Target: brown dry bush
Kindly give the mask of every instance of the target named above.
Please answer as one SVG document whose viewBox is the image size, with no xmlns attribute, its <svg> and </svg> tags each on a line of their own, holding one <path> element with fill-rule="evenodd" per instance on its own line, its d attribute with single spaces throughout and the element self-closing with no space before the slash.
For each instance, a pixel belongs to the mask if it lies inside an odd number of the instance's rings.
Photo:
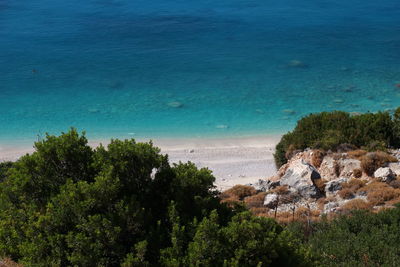
<svg viewBox="0 0 400 267">
<path fill-rule="evenodd" d="M 225 203 L 227 206 L 232 208 L 236 206 L 241 203 L 242 203 L 237 197 L 233 196 L 227 196 L 229 197 L 222 198 L 220 202 L 223 203 Z"/>
<path fill-rule="evenodd" d="M 270 191 L 270 192 L 275 193 L 279 195 L 284 195 L 290 193 L 289 188 L 288 190 L 288 186 L 284 185 L 285 186 L 278 186 L 275 188 L 271 190 Z"/>
<path fill-rule="evenodd" d="M 314 184 L 320 191 L 324 193 L 325 192 L 325 188 L 326 184 L 328 181 L 324 179 L 316 179 L 312 181 L 315 183 Z"/>
<path fill-rule="evenodd" d="M 392 187 L 395 188 L 400 188 L 400 180 L 398 179 L 392 181 L 388 184 Z"/>
<path fill-rule="evenodd" d="M 341 208 L 343 211 L 360 210 L 369 210 L 372 208 L 371 204 L 364 200 L 360 199 L 353 199 L 355 200 L 351 200 L 345 203 Z"/>
<path fill-rule="evenodd" d="M 264 200 L 267 193 L 265 192 L 261 192 L 255 195 L 251 196 L 245 198 L 244 201 L 246 205 L 249 209 L 254 208 L 263 207 Z"/>
<path fill-rule="evenodd" d="M 253 207 L 249 209 L 251 210 L 250 211 L 256 216 L 264 216 L 268 215 L 269 209 L 265 207 Z"/>
<path fill-rule="evenodd" d="M 354 197 L 354 191 L 349 188 L 344 188 L 342 189 L 338 192 L 338 195 L 343 199 L 350 199 Z"/>
<path fill-rule="evenodd" d="M 257 191 L 254 187 L 245 185 L 235 185 L 235 186 L 221 193 L 221 199 L 229 198 L 231 197 L 235 197 L 239 199 L 237 200 L 243 200 L 245 197 L 254 195 L 258 192 Z"/>
<path fill-rule="evenodd" d="M 353 176 L 356 178 L 361 178 L 362 176 L 362 170 L 359 168 L 357 168 L 353 170 Z"/>
<path fill-rule="evenodd" d="M 314 150 L 312 154 L 311 160 L 311 164 L 316 168 L 318 168 L 320 167 L 323 160 L 326 154 L 325 151 L 321 150 Z"/>
<path fill-rule="evenodd" d="M 391 162 L 397 162 L 397 158 L 385 152 L 379 151 L 375 152 L 372 152 L 367 154 L 362 157 L 361 158 L 361 167 L 364 172 L 369 176 L 373 176 L 374 172 L 379 168 L 385 166 L 386 163 Z"/>
<path fill-rule="evenodd" d="M 391 187 L 387 186 L 389 187 L 382 187 L 372 191 L 368 193 L 367 198 L 370 203 L 375 206 L 385 204 L 386 201 L 388 201 L 396 199 L 400 197 L 400 189 L 395 189 Z"/>
<path fill-rule="evenodd" d="M 368 181 L 356 179 L 352 179 L 347 182 L 341 184 L 342 188 L 344 188 L 351 189 L 354 194 L 358 189 L 359 189 L 365 186 L 367 182 Z"/>
<path fill-rule="evenodd" d="M 22 267 L 24 266 L 13 261 L 9 258 L 4 258 L 0 260 L 0 267 Z"/>
<path fill-rule="evenodd" d="M 360 158 L 364 156 L 368 153 L 367 152 L 366 150 L 357 149 L 359 150 L 355 150 L 347 152 L 348 156 L 353 159 L 359 159 L 357 160 L 362 159 Z"/>
<path fill-rule="evenodd" d="M 288 211 L 286 212 L 280 212 L 276 214 L 276 220 L 280 223 L 288 223 L 293 221 L 293 217 L 292 212 Z M 273 215 L 271 213 L 270 217 L 271 216 L 271 214 L 273 219 L 275 216 Z"/>
</svg>

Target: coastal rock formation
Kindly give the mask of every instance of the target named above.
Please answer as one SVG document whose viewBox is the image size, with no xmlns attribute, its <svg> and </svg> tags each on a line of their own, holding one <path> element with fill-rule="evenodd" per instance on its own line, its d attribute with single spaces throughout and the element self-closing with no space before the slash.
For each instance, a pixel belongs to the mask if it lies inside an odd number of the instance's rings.
<svg viewBox="0 0 400 267">
<path fill-rule="evenodd" d="M 314 198 L 320 195 L 318 188 L 314 184 L 314 180 L 321 179 L 320 175 L 315 167 L 301 159 L 291 162 L 291 164 L 286 170 L 285 174 L 281 177 L 280 182 L 281 185 L 287 185 L 291 188 L 293 188 L 298 191 L 298 193 L 304 197 L 310 198 L 310 197 Z"/>
<path fill-rule="evenodd" d="M 286 164 L 282 165 L 275 176 L 265 180 L 260 180 L 253 185 L 258 192 L 264 192 L 262 204 L 267 211 L 267 216 L 282 216 L 290 221 L 290 216 L 301 216 L 295 214 L 307 214 L 303 216 L 317 216 L 330 213 L 343 213 L 353 209 L 379 210 L 384 207 L 392 207 L 395 203 L 400 202 L 400 179 L 397 178 L 400 173 L 400 162 L 394 162 L 400 155 L 398 151 L 394 153 L 376 152 L 371 153 L 361 150 L 342 150 L 348 152 L 326 152 L 308 149 L 293 154 Z M 369 157 L 373 154 L 378 161 L 370 161 Z"/>
</svg>

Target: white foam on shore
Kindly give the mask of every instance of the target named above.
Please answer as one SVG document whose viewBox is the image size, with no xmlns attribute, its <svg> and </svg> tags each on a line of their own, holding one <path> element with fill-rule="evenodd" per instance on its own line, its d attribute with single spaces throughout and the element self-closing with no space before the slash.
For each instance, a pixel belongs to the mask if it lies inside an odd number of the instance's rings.
<svg viewBox="0 0 400 267">
<path fill-rule="evenodd" d="M 281 136 L 268 136 L 246 137 L 224 138 L 213 138 L 159 139 L 153 140 L 154 145 L 160 147 L 162 152 L 169 155 L 169 159 L 171 163 L 192 161 L 198 168 L 207 167 L 214 172 L 213 173 L 216 178 L 215 184 L 219 190 L 223 190 L 238 184 L 242 184 L 253 183 L 263 178 L 267 178 L 275 174 L 276 170 L 273 159 L 274 148 Z M 34 151 L 33 146 L 14 146 L 0 145 L 0 161 L 15 160 L 21 156 Z M 98 146 L 101 143 L 106 145 L 109 141 L 90 141 L 89 144 L 94 147 Z M 145 142 L 150 141 L 145 139 L 138 139 L 137 141 Z"/>
</svg>

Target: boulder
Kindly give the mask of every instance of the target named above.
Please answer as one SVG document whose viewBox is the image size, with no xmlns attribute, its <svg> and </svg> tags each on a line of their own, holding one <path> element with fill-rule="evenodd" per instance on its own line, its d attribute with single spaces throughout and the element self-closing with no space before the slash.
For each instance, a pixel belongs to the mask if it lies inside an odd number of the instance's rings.
<svg viewBox="0 0 400 267">
<path fill-rule="evenodd" d="M 344 177 L 349 178 L 353 176 L 353 173 L 354 169 L 359 169 L 361 168 L 361 164 L 360 160 L 347 158 L 346 159 L 342 159 L 338 161 L 340 168 L 341 172 L 340 173 L 340 177 Z"/>
<path fill-rule="evenodd" d="M 270 190 L 275 188 L 280 185 L 280 181 L 275 181 L 259 179 L 254 185 L 252 185 L 255 189 L 259 191 L 266 192 Z"/>
<path fill-rule="evenodd" d="M 389 163 L 388 166 L 396 176 L 399 176 L 400 174 L 400 164 L 399 162 L 395 162 L 393 163 Z"/>
<path fill-rule="evenodd" d="M 328 203 L 324 205 L 324 208 L 323 213 L 327 214 L 328 213 L 335 212 L 339 206 L 339 203 L 335 202 L 328 202 Z"/>
<path fill-rule="evenodd" d="M 265 197 L 264 202 L 264 206 L 268 207 L 269 208 L 275 208 L 277 206 L 279 197 L 278 198 L 278 194 L 274 193 L 270 194 L 267 194 Z"/>
<path fill-rule="evenodd" d="M 332 180 L 327 183 L 325 187 L 325 192 L 327 196 L 333 195 L 338 191 L 342 189 L 342 188 L 341 184 L 348 181 L 348 179 L 346 178 L 341 178 L 333 180 Z"/>
<path fill-rule="evenodd" d="M 319 168 L 319 172 L 322 177 L 326 180 L 328 181 L 332 180 L 337 179 L 337 177 L 335 169 L 335 159 L 331 156 L 325 156 Z"/>
<path fill-rule="evenodd" d="M 301 159 L 294 161 L 292 161 L 290 165 L 287 169 L 284 175 L 281 177 L 280 182 L 281 185 L 287 185 L 290 187 L 295 189 L 298 193 L 304 197 L 309 198 L 316 198 L 320 196 L 320 193 L 317 187 L 315 187 L 313 181 L 321 178 L 319 172 L 310 164 Z"/>
<path fill-rule="evenodd" d="M 396 177 L 392 170 L 388 167 L 382 167 L 378 169 L 374 172 L 374 177 L 378 179 L 383 182 L 389 182 L 395 179 Z"/>
</svg>

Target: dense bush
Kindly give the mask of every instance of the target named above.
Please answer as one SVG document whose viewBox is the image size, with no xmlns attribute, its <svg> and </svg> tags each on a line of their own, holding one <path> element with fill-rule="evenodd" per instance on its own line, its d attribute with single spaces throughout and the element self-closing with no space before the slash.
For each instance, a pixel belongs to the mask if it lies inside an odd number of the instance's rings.
<svg viewBox="0 0 400 267">
<path fill-rule="evenodd" d="M 307 148 L 317 148 L 325 150 L 339 150 L 342 144 L 348 144 L 347 147 L 362 147 L 371 151 L 384 149 L 391 146 L 396 147 L 400 146 L 400 114 L 400 109 L 398 109 L 392 117 L 388 112 L 369 113 L 352 116 L 348 113 L 339 111 L 329 112 L 324 112 L 316 114 L 311 114 L 299 120 L 294 130 L 282 136 L 281 140 L 276 147 L 276 151 L 274 156 L 277 168 L 286 163 L 293 151 L 300 150 Z"/>
<path fill-rule="evenodd" d="M 254 217 L 248 213 L 240 213 L 239 209 L 233 210 L 221 203 L 213 186 L 214 178 L 209 170 L 196 168 L 192 163 L 170 165 L 167 156 L 160 154 L 160 150 L 149 143 L 137 143 L 133 140 L 114 140 L 106 147 L 101 146 L 94 150 L 88 145 L 85 137 L 73 130 L 58 137 L 48 136 L 42 141 L 35 143 L 36 152 L 22 157 L 16 163 L 0 165 L 0 173 L 3 180 L 0 187 L 0 255 L 9 257 L 28 266 L 211 266 L 255 266 L 273 266 L 306 265 L 310 263 L 308 251 L 277 224 L 270 219 Z"/>
<path fill-rule="evenodd" d="M 318 266 L 400 266 L 400 208 L 394 208 L 377 213 L 372 213 L 364 211 L 353 211 L 351 216 L 342 216 L 337 218 L 332 221 L 326 219 L 314 224 L 310 227 L 306 225 L 295 224 L 288 227 L 299 237 L 303 237 L 305 241 L 315 253 L 319 260 Z M 364 204 L 357 203 L 358 209 L 367 209 L 368 207 Z M 304 236 L 302 233 L 308 233 Z"/>
</svg>

